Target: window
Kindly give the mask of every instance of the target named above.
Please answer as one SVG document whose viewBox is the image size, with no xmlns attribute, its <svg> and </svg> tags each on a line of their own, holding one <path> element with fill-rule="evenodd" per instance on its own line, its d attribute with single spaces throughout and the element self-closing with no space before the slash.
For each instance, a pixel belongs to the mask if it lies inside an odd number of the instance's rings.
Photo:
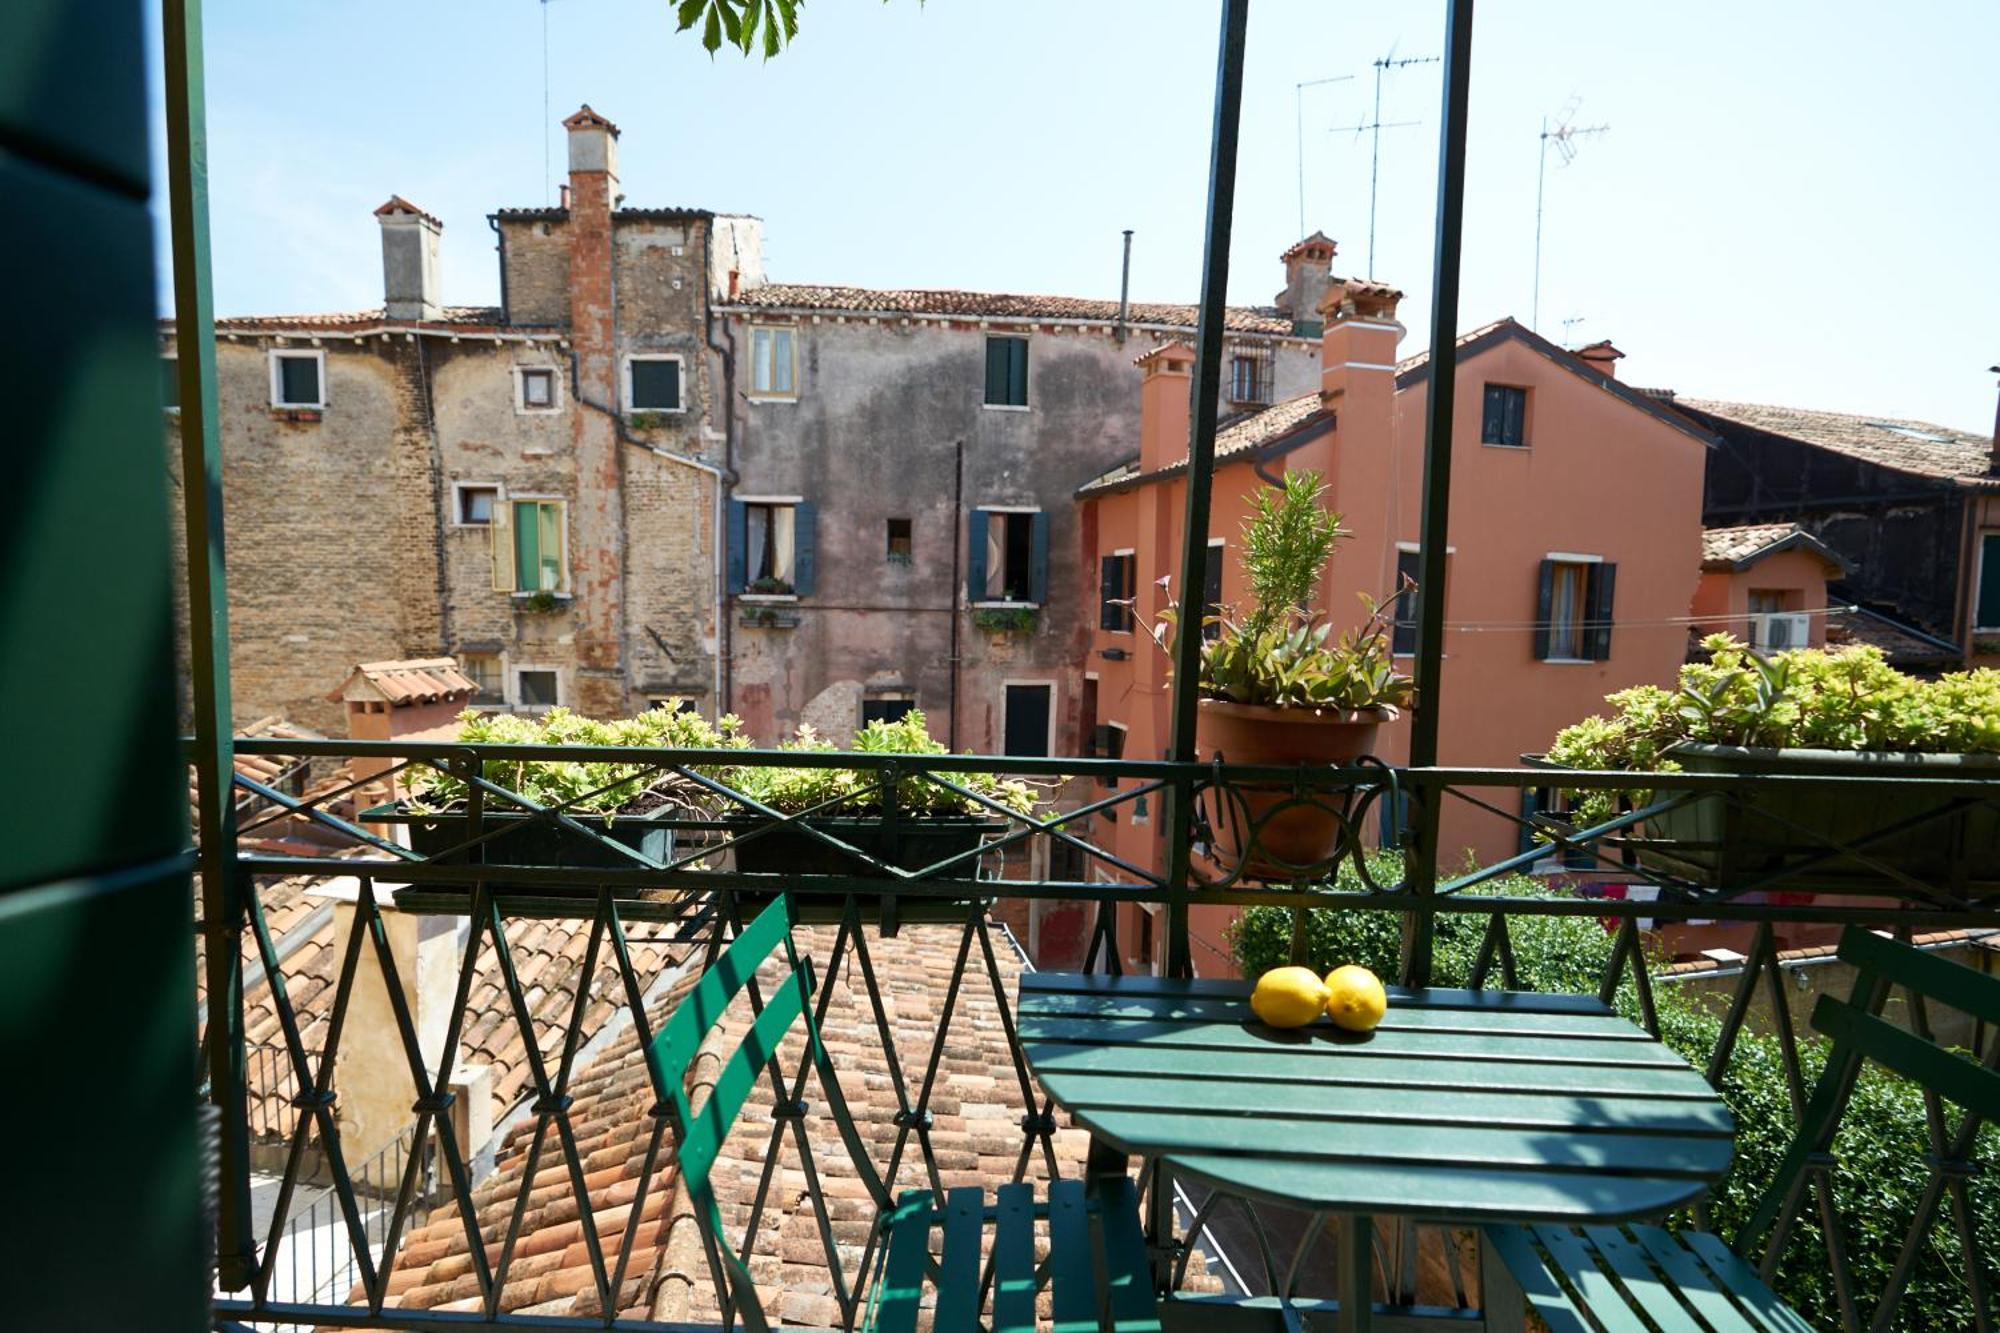
<svg viewBox="0 0 2000 1333">
<path fill-rule="evenodd" d="M 1054 685 L 1048 681 L 1022 684 L 1009 683 L 1004 686 L 1003 729 L 1003 754 L 1016 757 L 1045 757 L 1050 754 Z"/>
<path fill-rule="evenodd" d="M 460 670 L 479 687 L 472 703 L 482 705 L 497 705 L 505 703 L 501 660 L 498 654 L 462 652 L 459 657 Z"/>
<path fill-rule="evenodd" d="M 1527 442 L 1525 435 L 1525 418 L 1527 390 L 1521 387 L 1487 384 L 1484 390 L 1481 440 L 1485 444 L 1524 448 Z"/>
<path fill-rule="evenodd" d="M 560 703 L 558 674 L 554 669 L 524 668 L 516 672 L 516 702 L 519 707 L 530 709 L 548 709 Z"/>
<path fill-rule="evenodd" d="M 1222 601 L 1223 569 L 1226 546 L 1224 539 L 1213 539 L 1209 542 L 1204 568 L 1204 616 L 1201 632 L 1203 639 L 1211 641 L 1218 640 L 1222 632 L 1220 618 L 1223 613 Z"/>
<path fill-rule="evenodd" d="M 1535 656 L 1544 661 L 1607 661 L 1613 626 L 1613 601 L 1616 565 L 1591 557 L 1553 555 L 1541 561 L 1535 634 Z"/>
<path fill-rule="evenodd" d="M 566 505 L 559 500 L 517 499 L 507 503 L 497 503 L 490 509 L 489 530 L 491 534 L 495 587 L 499 590 L 520 593 L 568 593 L 568 573 L 566 555 Z"/>
<path fill-rule="evenodd" d="M 753 326 L 751 330 L 751 398 L 796 398 L 796 369 L 794 331 L 787 327 L 765 327 Z"/>
<path fill-rule="evenodd" d="M 1037 511 L 997 510 L 980 509 L 970 515 L 968 600 L 975 602 L 1005 602 L 1039 605 L 1045 601 L 1047 592 L 1048 528 L 1047 515 Z"/>
<path fill-rule="evenodd" d="M 1420 553 L 1412 549 L 1399 549 L 1397 559 L 1396 598 L 1392 635 L 1392 655 L 1412 655 L 1416 652 L 1421 610 L 1416 582 L 1420 569 Z"/>
<path fill-rule="evenodd" d="M 461 526 L 484 526 L 492 523 L 494 511 L 499 502 L 499 486 L 490 484 L 454 484 L 454 522 Z"/>
<path fill-rule="evenodd" d="M 180 399 L 177 356 L 167 355 L 160 358 L 162 377 L 162 402 L 165 409 L 172 411 L 178 411 L 180 407 Z"/>
<path fill-rule="evenodd" d="M 886 524 L 886 555 L 889 562 L 906 564 L 911 563 L 913 556 L 912 520 L 906 518 L 889 518 Z"/>
<path fill-rule="evenodd" d="M 984 402 L 985 406 L 1025 408 L 1027 404 L 1027 363 L 1028 341 L 1025 337 L 1003 336 L 989 336 L 986 341 L 986 369 Z"/>
<path fill-rule="evenodd" d="M 1078 739 L 1083 757 L 1093 757 L 1099 753 L 1097 713 L 1099 681 L 1095 674 L 1087 673 L 1081 681 L 1078 702 Z"/>
<path fill-rule="evenodd" d="M 1975 630 L 2000 630 L 2000 532 L 1981 533 L 1981 549 L 1975 611 Z"/>
<path fill-rule="evenodd" d="M 271 398 L 273 408 L 292 409 L 318 409 L 324 407 L 323 386 L 324 353 L 319 351 L 275 351 L 270 352 Z"/>
<path fill-rule="evenodd" d="M 1100 629 L 1128 634 L 1134 626 L 1135 616 L 1131 601 L 1136 591 L 1136 554 L 1130 551 L 1120 551 L 1100 558 Z"/>
<path fill-rule="evenodd" d="M 863 698 L 861 706 L 862 727 L 876 721 L 891 723 L 899 721 L 916 707 L 914 699 L 900 697 Z"/>
<path fill-rule="evenodd" d="M 1237 404 L 1259 404 L 1271 402 L 1273 392 L 1271 360 L 1269 351 L 1240 351 L 1232 356 L 1230 366 L 1230 402 Z"/>
<path fill-rule="evenodd" d="M 557 372 L 551 367 L 516 366 L 515 370 L 517 411 L 525 413 L 556 411 L 559 405 Z"/>
<path fill-rule="evenodd" d="M 683 410 L 681 374 L 682 362 L 678 356 L 632 356 L 626 360 L 626 406 L 629 411 L 679 412 Z"/>
<path fill-rule="evenodd" d="M 1763 590 L 1753 589 L 1747 595 L 1749 614 L 1760 616 L 1781 613 L 1789 610 L 1790 595 L 1785 590 Z"/>
<path fill-rule="evenodd" d="M 752 498 L 730 501 L 727 560 L 730 592 L 741 595 L 806 596 L 813 591 L 816 564 L 815 541 L 816 506 L 790 498 Z"/>
<path fill-rule="evenodd" d="M 1545 788 L 1524 788 L 1521 793 L 1521 812 L 1524 823 L 1520 831 L 1518 852 L 1525 854 L 1539 847 L 1546 849 L 1548 857 L 1534 864 L 1534 871 L 1545 873 L 1556 870 L 1588 870 L 1597 866 L 1596 857 L 1589 846 L 1563 848 L 1539 839 L 1533 826 L 1538 814 L 1556 823 L 1572 824 L 1569 802 L 1571 794 L 1559 789 Z"/>
</svg>

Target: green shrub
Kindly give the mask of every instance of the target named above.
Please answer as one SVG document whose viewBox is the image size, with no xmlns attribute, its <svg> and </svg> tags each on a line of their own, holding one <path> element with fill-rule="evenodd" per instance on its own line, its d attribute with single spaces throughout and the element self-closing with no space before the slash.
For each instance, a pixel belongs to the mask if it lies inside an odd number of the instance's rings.
<svg viewBox="0 0 2000 1333">
<path fill-rule="evenodd" d="M 881 808 L 873 772 L 825 767 L 744 766 L 730 770 L 725 779 L 728 785 L 760 804 L 783 813 L 793 813 L 837 802 L 825 811 L 830 815 L 871 813 Z M 849 749 L 866 754 L 934 755 L 948 753 L 947 747 L 930 736 L 924 712 L 913 708 L 896 721 L 874 720 L 855 733 Z M 905 814 L 997 815 L 985 806 L 919 775 L 897 782 L 898 805 Z M 1004 779 L 987 771 L 943 775 L 957 785 L 1022 814 L 1033 814 L 1038 804 L 1038 788 L 1020 779 Z M 784 752 L 835 752 L 837 748 L 807 725 L 794 738 L 777 747 Z"/>
</svg>

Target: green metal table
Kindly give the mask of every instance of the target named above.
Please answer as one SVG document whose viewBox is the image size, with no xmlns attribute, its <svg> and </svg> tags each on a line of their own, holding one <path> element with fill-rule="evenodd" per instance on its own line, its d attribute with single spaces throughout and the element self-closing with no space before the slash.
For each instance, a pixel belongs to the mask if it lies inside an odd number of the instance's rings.
<svg viewBox="0 0 2000 1333">
<path fill-rule="evenodd" d="M 1024 1058 L 1051 1098 L 1094 1135 L 1094 1157 L 1158 1159 L 1166 1170 L 1224 1193 L 1343 1218 L 1338 1280 L 1341 1328 L 1370 1326 L 1369 1254 L 1374 1216 L 1441 1222 L 1603 1223 L 1658 1216 L 1703 1196 L 1732 1160 L 1733 1118 L 1706 1080 L 1671 1050 L 1590 996 L 1391 987 L 1388 1015 L 1372 1034 L 1347 1034 L 1323 1021 L 1292 1032 L 1266 1027 L 1248 1009 L 1249 982 L 1030 972 L 1021 978 L 1017 1020 Z"/>
</svg>

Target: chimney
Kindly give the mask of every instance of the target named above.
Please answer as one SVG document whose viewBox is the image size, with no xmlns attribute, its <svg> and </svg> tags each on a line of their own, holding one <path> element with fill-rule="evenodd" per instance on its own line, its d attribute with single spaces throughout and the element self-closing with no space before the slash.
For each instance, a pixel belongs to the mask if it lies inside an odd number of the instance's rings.
<svg viewBox="0 0 2000 1333">
<path fill-rule="evenodd" d="M 1191 372 L 1196 350 L 1186 342 L 1176 341 L 1155 348 L 1134 360 L 1141 371 L 1140 472 L 1149 473 L 1186 460 L 1189 452 L 1193 384 Z"/>
<path fill-rule="evenodd" d="M 1370 429 L 1377 420 L 1386 433 L 1393 401 L 1397 346 L 1405 330 L 1396 317 L 1401 292 L 1384 284 L 1358 279 L 1335 280 L 1322 297 L 1316 312 L 1322 317 L 1322 407 L 1347 417 L 1340 428 L 1345 432 L 1349 424 Z"/>
<path fill-rule="evenodd" d="M 1292 320 L 1293 333 L 1302 336 L 1318 336 L 1322 330 L 1321 322 L 1317 317 L 1319 306 L 1330 282 L 1330 266 L 1336 252 L 1336 244 L 1322 232 L 1316 230 L 1312 235 L 1291 246 L 1280 257 L 1285 267 L 1286 287 L 1273 301 L 1279 312 Z"/>
<path fill-rule="evenodd" d="M 1590 366 L 1610 378 L 1617 379 L 1616 361 L 1626 356 L 1608 340 L 1601 340 L 1577 350 L 1575 354 Z"/>
<path fill-rule="evenodd" d="M 439 251 L 442 223 L 399 196 L 393 196 L 374 212 L 380 225 L 384 276 L 385 318 L 392 320 L 437 320 L 442 314 Z"/>
</svg>

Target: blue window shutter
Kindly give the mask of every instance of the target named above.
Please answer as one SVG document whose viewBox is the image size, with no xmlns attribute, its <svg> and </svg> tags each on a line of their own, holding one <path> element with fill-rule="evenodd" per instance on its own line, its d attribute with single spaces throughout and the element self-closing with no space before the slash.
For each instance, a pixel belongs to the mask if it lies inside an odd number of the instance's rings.
<svg viewBox="0 0 2000 1333">
<path fill-rule="evenodd" d="M 1586 639 L 1586 657 L 1595 661 L 1608 660 L 1614 619 L 1614 603 L 1616 564 L 1601 561 L 1589 570 L 1586 600 L 1588 624 Z"/>
<path fill-rule="evenodd" d="M 1047 513 L 1038 512 L 1032 515 L 1031 528 L 1031 562 L 1029 600 L 1039 605 L 1047 602 L 1048 586 L 1049 522 Z"/>
<path fill-rule="evenodd" d="M 986 560 L 989 516 L 985 510 L 973 510 L 968 517 L 967 601 L 972 602 L 984 601 L 987 578 Z"/>
<path fill-rule="evenodd" d="M 816 504 L 801 502 L 794 506 L 794 552 L 793 589 L 796 596 L 805 597 L 813 595 L 816 579 Z"/>
<path fill-rule="evenodd" d="M 1551 623 L 1553 604 L 1553 589 L 1556 562 L 1544 558 L 1539 565 L 1539 574 L 1536 617 L 1534 629 L 1533 650 L 1536 659 L 1546 661 L 1550 658 L 1552 636 Z"/>
<path fill-rule="evenodd" d="M 747 512 L 745 503 L 737 500 L 729 500 L 726 513 L 726 572 L 727 592 L 731 594 L 743 593 L 746 585 L 747 541 Z"/>
</svg>

